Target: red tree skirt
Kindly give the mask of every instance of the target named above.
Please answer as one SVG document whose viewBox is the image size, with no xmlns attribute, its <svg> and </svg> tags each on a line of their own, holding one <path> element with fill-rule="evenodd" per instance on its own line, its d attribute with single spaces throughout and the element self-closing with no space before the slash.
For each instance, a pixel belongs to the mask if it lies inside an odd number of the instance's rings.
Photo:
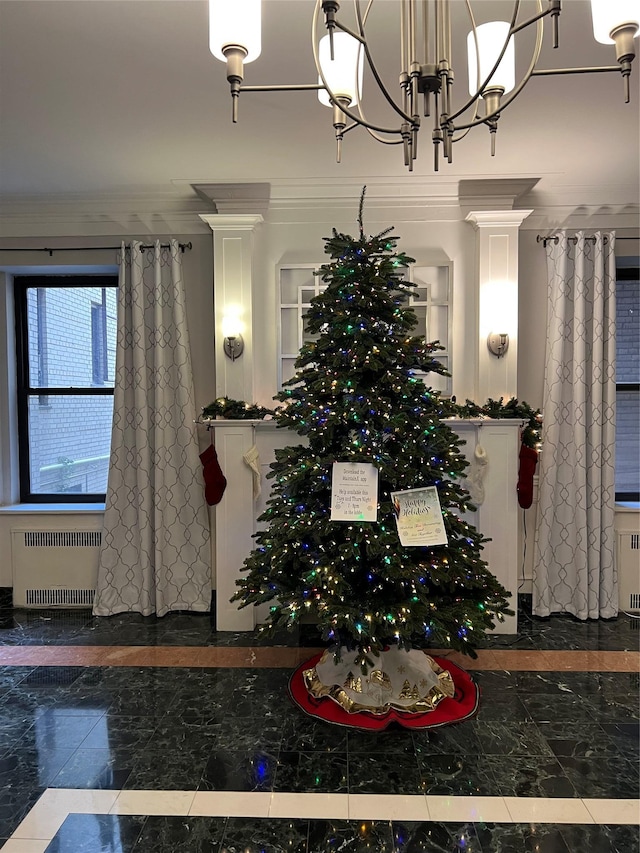
<svg viewBox="0 0 640 853">
<path fill-rule="evenodd" d="M 350 714 L 329 696 L 318 699 L 309 694 L 303 678 L 303 672 L 315 666 L 322 656 L 321 652 L 299 666 L 290 677 L 288 688 L 291 698 L 306 714 L 333 724 L 370 731 L 381 731 L 394 722 L 404 727 L 415 729 L 438 727 L 459 722 L 474 716 L 478 710 L 479 698 L 479 688 L 468 673 L 445 658 L 433 656 L 433 660 L 441 667 L 449 672 L 455 685 L 455 696 L 442 699 L 433 710 L 423 713 L 403 712 L 392 708 L 385 714 L 379 715 L 364 711 Z"/>
</svg>

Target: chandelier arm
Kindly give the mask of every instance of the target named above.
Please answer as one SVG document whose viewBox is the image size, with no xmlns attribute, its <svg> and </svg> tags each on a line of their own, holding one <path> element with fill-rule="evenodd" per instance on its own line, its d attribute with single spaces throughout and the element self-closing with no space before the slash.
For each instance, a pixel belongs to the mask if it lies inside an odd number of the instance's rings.
<svg viewBox="0 0 640 853">
<path fill-rule="evenodd" d="M 508 33 L 501 51 L 494 65 L 480 86 L 477 86 L 476 94 L 471 96 L 464 105 L 448 117 L 451 122 L 467 111 L 473 104 L 477 104 L 481 93 L 489 82 L 500 64 L 506 51 L 513 32 L 520 6 L 520 0 L 515 0 L 513 10 L 513 14 Z M 542 32 L 540 22 L 538 22 L 538 30 L 536 44 L 536 49 L 542 42 Z M 531 71 L 535 64 L 539 56 L 539 48 L 534 61 L 530 67 L 528 74 L 523 84 L 526 83 L 531 75 Z M 478 124 L 483 123 L 488 119 L 500 112 L 500 108 L 492 114 L 482 117 Z M 475 22 L 473 22 L 473 31 L 476 42 L 476 56 L 479 57 Z M 504 101 L 501 107 L 505 106 L 509 101 Z M 540 0 L 538 0 L 538 5 L 540 8 Z M 535 17 L 531 22 L 538 19 Z M 536 51 L 534 48 L 534 56 Z M 521 85 L 518 92 L 522 87 Z"/>
<path fill-rule="evenodd" d="M 359 41 L 362 46 L 365 42 L 365 28 L 367 20 L 373 5 L 374 0 L 369 0 L 363 15 L 360 11 L 358 0 L 354 0 L 354 12 L 358 22 L 359 32 L 358 34 L 348 32 Z M 360 121 L 359 123 L 375 140 L 385 144 L 398 144 L 402 141 L 401 139 L 391 140 L 379 135 L 377 131 L 373 129 L 367 123 L 361 103 L 360 97 L 356 105 Z M 404 51 L 403 30 L 401 24 L 401 51 Z M 405 0 L 402 0 L 404 6 Z M 317 39 L 314 38 L 314 44 Z M 354 126 L 352 124 L 349 129 Z"/>
<path fill-rule="evenodd" d="M 246 92 L 264 92 L 287 91 L 292 91 L 321 90 L 327 88 L 321 82 L 314 84 L 274 84 L 252 85 L 241 85 L 241 91 Z"/>
<path fill-rule="evenodd" d="M 566 74 L 591 73 L 604 72 L 620 72 L 620 65 L 614 66 L 579 67 L 571 68 L 549 69 L 536 69 L 532 72 L 532 76 L 552 76 Z"/>
<path fill-rule="evenodd" d="M 378 142 L 383 144 L 394 145 L 400 144 L 404 141 L 402 138 L 396 139 L 389 139 L 382 136 L 378 133 L 370 128 L 364 125 L 366 131 Z"/>
<path fill-rule="evenodd" d="M 532 16 L 528 19 L 513 27 L 511 33 L 511 34 L 515 34 L 526 28 L 535 22 L 545 17 L 554 11 L 551 7 L 544 10 L 540 10 L 537 14 Z M 540 3 L 537 4 L 540 6 Z"/>
<path fill-rule="evenodd" d="M 551 10 L 548 10 L 542 14 L 534 17 L 529 22 L 536 22 L 536 40 L 530 64 L 517 87 L 499 104 L 498 108 L 480 118 L 476 118 L 472 122 L 458 125 L 454 130 L 462 130 L 477 126 L 499 116 L 503 110 L 510 105 L 520 93 L 534 74 L 536 70 L 536 65 L 539 59 L 541 51 L 544 32 L 543 21 L 544 16 Z M 464 110 L 456 112 L 452 119 L 460 115 Z M 537 0 L 539 8 L 541 5 L 541 0 Z"/>
<path fill-rule="evenodd" d="M 321 0 L 317 0 L 315 13 L 313 17 L 312 28 L 312 50 L 317 72 L 322 82 L 322 86 L 327 92 L 333 103 L 337 101 L 327 82 L 319 61 L 317 43 L 317 21 L 321 7 Z M 382 133 L 402 135 L 402 128 L 389 128 L 376 125 L 368 121 L 361 112 L 360 117 L 344 104 L 340 103 L 340 110 L 353 122 L 370 130 L 377 131 Z M 358 40 L 363 46 L 372 70 L 378 81 L 379 79 L 371 61 L 370 53 L 362 35 L 356 34 L 336 19 L 335 26 Z M 391 105 L 405 121 L 412 121 L 409 117 L 404 115 L 387 92 L 383 84 L 379 81 L 381 90 Z M 362 17 L 358 7 L 359 26 L 363 25 Z"/>
<path fill-rule="evenodd" d="M 404 121 L 412 122 L 412 118 L 399 107 L 388 91 L 382 80 L 374 62 L 365 36 L 364 27 L 365 23 L 362 17 L 359 0 L 354 0 L 356 14 L 360 31 L 359 40 L 363 46 L 369 67 L 373 75 L 380 90 L 391 107 Z M 350 33 L 350 31 L 344 28 L 340 22 L 336 20 L 336 26 Z"/>
<path fill-rule="evenodd" d="M 402 135 L 402 128 L 387 128 L 373 124 L 367 120 L 363 116 L 359 116 L 354 113 L 347 107 L 343 105 L 339 105 L 342 112 L 355 123 L 364 127 L 369 130 L 377 131 L 383 133 Z M 328 87 L 324 86 L 320 88 L 326 88 L 330 98 L 334 97 Z"/>
<path fill-rule="evenodd" d="M 363 122 L 360 126 L 364 127 L 365 131 L 376 141 L 388 145 L 396 145 L 400 144 L 404 141 L 402 137 L 395 139 L 390 139 L 372 128 Z M 354 6 L 362 39 L 364 40 L 364 33 L 367 19 L 371 10 L 374 0 L 369 0 L 363 16 L 359 10 L 357 0 L 354 0 Z M 360 102 L 357 105 L 359 115 L 363 121 L 366 121 Z M 357 125 L 351 124 L 345 131 L 352 128 Z M 401 32 L 401 48 L 403 43 L 402 40 L 402 29 Z"/>
<path fill-rule="evenodd" d="M 471 129 L 471 126 L 464 128 L 458 128 L 454 127 L 454 133 L 459 130 L 461 134 L 457 137 L 451 136 L 451 143 L 454 144 L 460 141 L 466 137 L 469 133 Z"/>
</svg>

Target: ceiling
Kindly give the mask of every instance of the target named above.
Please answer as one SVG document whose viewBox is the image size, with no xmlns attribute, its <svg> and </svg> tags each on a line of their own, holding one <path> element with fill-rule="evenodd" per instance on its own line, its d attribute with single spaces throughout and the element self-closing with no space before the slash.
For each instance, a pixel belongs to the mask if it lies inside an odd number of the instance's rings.
<svg viewBox="0 0 640 853">
<path fill-rule="evenodd" d="M 533 79 L 499 121 L 496 157 L 489 156 L 489 134 L 485 127 L 475 129 L 454 148 L 454 162 L 433 170 L 430 119 L 423 119 L 418 160 L 411 174 L 404 168 L 400 147 L 377 144 L 360 128 L 346 135 L 341 164 L 336 164 L 331 112 L 319 104 L 314 92 L 246 93 L 241 95 L 239 122 L 234 126 L 224 68 L 208 51 L 207 0 L 0 0 L 0 203 L 22 209 L 38 200 L 140 194 L 169 194 L 178 198 L 194 197 L 193 184 L 264 182 L 294 189 L 308 185 L 352 185 L 365 181 L 425 187 L 433 194 L 464 179 L 539 178 L 534 190 L 536 203 L 622 210 L 637 215 L 639 196 L 639 125 L 640 58 L 631 77 L 631 104 L 624 104 L 620 74 L 577 74 Z M 310 44 L 313 0 L 264 0 L 262 57 L 245 68 L 245 83 L 314 83 L 315 76 Z M 592 40 L 589 0 L 565 0 L 560 20 L 560 47 L 553 52 L 546 33 L 541 67 L 614 65 L 614 49 Z M 394 87 L 398 74 L 393 29 L 400 0 L 378 0 L 370 16 L 373 50 L 382 71 Z M 508 0 L 474 0 L 482 16 L 508 15 L 512 5 Z M 460 99 L 466 91 L 466 62 L 454 58 Z M 385 124 L 395 123 L 374 104 L 370 114 Z M 464 0 L 452 0 L 454 21 L 464 12 Z M 536 9 L 532 0 L 524 0 L 525 18 Z M 529 64 L 523 50 L 518 65 Z M 344 0 L 344 14 L 350 16 L 350 4 Z"/>
</svg>

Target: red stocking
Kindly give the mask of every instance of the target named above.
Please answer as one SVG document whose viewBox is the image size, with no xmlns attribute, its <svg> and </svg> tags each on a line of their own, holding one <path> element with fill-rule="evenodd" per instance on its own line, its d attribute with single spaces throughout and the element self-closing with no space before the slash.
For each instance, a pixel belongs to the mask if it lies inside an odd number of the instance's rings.
<svg viewBox="0 0 640 853">
<path fill-rule="evenodd" d="M 200 455 L 200 459 L 203 465 L 203 473 L 205 485 L 205 497 L 208 505 L 215 505 L 219 503 L 225 490 L 227 483 L 218 461 L 217 454 L 213 445 L 209 445 Z"/>
<path fill-rule="evenodd" d="M 526 509 L 531 506 L 533 499 L 533 478 L 536 467 L 538 455 L 536 450 L 522 444 L 519 453 L 519 473 L 517 486 L 518 502 L 521 507 Z"/>
</svg>

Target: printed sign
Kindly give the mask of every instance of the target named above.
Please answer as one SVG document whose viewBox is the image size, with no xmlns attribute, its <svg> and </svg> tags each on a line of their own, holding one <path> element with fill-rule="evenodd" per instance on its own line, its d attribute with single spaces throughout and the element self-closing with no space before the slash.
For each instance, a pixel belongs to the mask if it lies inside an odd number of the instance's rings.
<svg viewBox="0 0 640 853">
<path fill-rule="evenodd" d="M 378 486 L 378 469 L 371 463 L 345 463 L 335 462 L 332 467 L 331 521 L 377 521 Z"/>
<path fill-rule="evenodd" d="M 448 541 L 436 487 L 424 487 L 398 492 L 392 492 L 391 495 L 401 546 L 422 546 L 447 545 Z"/>
</svg>

